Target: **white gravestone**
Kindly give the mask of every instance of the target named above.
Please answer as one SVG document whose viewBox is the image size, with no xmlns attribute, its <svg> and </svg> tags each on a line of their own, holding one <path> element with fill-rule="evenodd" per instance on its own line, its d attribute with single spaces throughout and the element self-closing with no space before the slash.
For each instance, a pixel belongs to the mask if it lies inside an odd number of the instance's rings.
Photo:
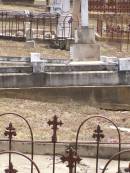
<svg viewBox="0 0 130 173">
<path fill-rule="evenodd" d="M 41 54 L 39 53 L 31 53 L 31 62 L 38 62 L 42 60 L 39 58 L 41 58 Z"/>
<path fill-rule="evenodd" d="M 130 58 L 120 58 L 119 61 L 119 70 L 122 71 L 130 71 Z"/>
</svg>

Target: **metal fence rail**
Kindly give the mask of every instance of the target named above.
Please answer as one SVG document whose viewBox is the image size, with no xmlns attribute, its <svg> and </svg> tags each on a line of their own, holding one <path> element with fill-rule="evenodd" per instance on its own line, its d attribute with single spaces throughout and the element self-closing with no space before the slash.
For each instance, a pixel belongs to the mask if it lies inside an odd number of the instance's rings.
<svg viewBox="0 0 130 173">
<path fill-rule="evenodd" d="M 64 16 L 64 20 L 61 20 L 59 15 L 58 14 L 44 13 L 31 13 L 28 11 L 23 12 L 11 11 L 0 11 L 0 37 L 3 38 L 19 40 L 31 39 L 50 40 L 48 39 L 53 40 L 58 38 L 62 39 L 71 38 L 72 36 L 72 30 L 73 32 L 72 23 L 73 21 L 71 16 Z"/>
<path fill-rule="evenodd" d="M 81 123 L 77 129 L 75 142 L 70 144 L 66 149 L 64 153 L 65 154 L 60 154 L 56 153 L 56 147 L 59 142 L 58 140 L 57 142 L 57 130 L 64 125 L 62 121 L 55 115 L 52 119 L 47 122 L 47 124 L 51 127 L 52 131 L 51 141 L 50 142 L 53 146 L 52 150 L 53 156 L 52 165 L 53 163 L 52 173 L 56 173 L 56 164 L 55 159 L 56 161 L 56 156 L 59 155 L 60 157 L 61 162 L 66 163 L 67 163 L 68 171 L 70 173 L 78 172 L 76 168 L 78 163 L 80 163 L 81 159 L 79 155 L 78 145 L 82 142 L 79 142 L 79 136 L 81 132 L 81 128 L 85 125 L 91 121 L 96 120 L 97 120 L 97 122 L 96 129 L 93 129 L 93 134 L 90 134 L 95 141 L 94 142 L 88 141 L 84 143 L 88 143 L 91 145 L 95 144 L 96 146 L 96 152 L 95 161 L 96 159 L 95 166 L 95 173 L 97 173 L 101 172 L 99 168 L 99 161 L 100 157 L 99 156 L 100 146 L 104 144 L 111 144 L 103 141 L 104 138 L 107 138 L 107 136 L 102 129 L 102 123 L 97 123 L 100 122 L 111 124 L 115 127 L 117 134 L 118 153 L 115 153 L 111 159 L 105 164 L 102 173 L 106 172 L 106 169 L 109 163 L 116 157 L 117 159 L 117 168 L 116 168 L 118 173 L 122 171 L 121 162 L 121 154 L 128 152 L 130 152 L 130 150 L 126 151 L 122 151 L 121 134 L 120 130 L 119 130 L 117 125 L 110 119 L 103 116 L 97 116 L 99 115 L 92 116 L 86 119 L 82 122 Z M 16 154 L 21 156 L 27 159 L 31 164 L 31 168 L 29 172 L 32 173 L 34 172 L 34 168 L 38 173 L 42 172 L 42 170 L 39 170 L 38 166 L 36 164 L 33 159 L 34 153 L 34 144 L 33 133 L 30 125 L 28 120 L 27 120 L 22 116 L 18 114 L 14 113 L 4 113 L 6 114 L 1 114 L 0 117 L 10 116 L 9 120 L 10 122 L 8 126 L 7 126 L 5 131 L 4 134 L 7 138 L 6 140 L 4 139 L 0 139 L 0 141 L 7 141 L 9 142 L 8 147 L 8 151 L 4 151 L 0 152 L 0 155 L 7 154 L 8 154 L 9 164 L 7 169 L 5 169 L 5 173 L 15 173 L 19 170 L 16 170 L 13 164 L 12 155 Z M 29 129 L 30 134 L 31 138 L 31 157 L 29 157 L 17 151 L 13 151 L 12 148 L 12 143 L 16 135 L 16 130 L 12 123 L 11 122 L 15 117 L 22 119 L 25 123 Z M 129 167 L 126 167 L 127 172 L 130 170 Z"/>
<path fill-rule="evenodd" d="M 128 52 L 128 48 L 130 43 L 130 19 L 128 15 L 111 15 L 113 14 L 104 16 L 98 15 L 96 21 L 97 19 L 97 32 L 100 36 L 102 40 L 115 41 L 119 43 L 120 43 L 120 50 L 122 50 L 122 45 L 124 42 L 127 46 L 127 50 Z"/>
<path fill-rule="evenodd" d="M 89 11 L 97 12 L 101 12 L 105 13 L 106 12 L 121 13 L 130 13 L 130 1 L 128 0 L 89 0 Z"/>
</svg>

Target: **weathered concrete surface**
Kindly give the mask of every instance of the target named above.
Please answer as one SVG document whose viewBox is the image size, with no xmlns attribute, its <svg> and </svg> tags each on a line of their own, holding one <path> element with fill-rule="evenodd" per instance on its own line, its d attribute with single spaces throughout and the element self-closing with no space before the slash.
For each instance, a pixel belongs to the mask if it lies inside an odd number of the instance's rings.
<svg viewBox="0 0 130 173">
<path fill-rule="evenodd" d="M 96 43 L 95 38 L 95 33 L 94 28 L 91 27 L 87 28 L 89 27 L 85 28 L 82 28 L 76 31 L 78 32 L 74 33 L 78 35 L 77 36 L 75 35 L 76 36 L 78 40 L 76 40 L 76 43 L 81 44 L 95 44 Z"/>
<path fill-rule="evenodd" d="M 73 44 L 72 46 L 71 44 L 72 58 L 74 61 L 96 61 L 100 59 L 100 46 L 96 44 Z"/>
<path fill-rule="evenodd" d="M 69 62 L 69 61 L 62 64 L 61 63 L 53 64 L 55 63 L 50 64 L 52 63 L 47 63 L 46 59 L 45 61 L 39 62 L 33 62 L 32 64 L 33 68 L 33 72 L 35 73 L 48 72 L 70 72 L 74 71 L 76 72 L 81 71 L 79 72 L 86 71 L 118 71 L 118 64 L 110 63 L 104 63 L 100 61 L 82 62 L 84 61 L 80 62 Z"/>
<path fill-rule="evenodd" d="M 33 71 L 33 70 L 31 66 L 21 66 L 9 67 L 5 67 L 1 66 L 3 67 L 0 66 L 0 73 L 32 73 Z"/>
<path fill-rule="evenodd" d="M 4 56 L 0 56 L 0 61 L 5 61 L 18 62 L 30 62 L 30 57 L 14 57 Z"/>
<path fill-rule="evenodd" d="M 46 73 L 46 86 L 76 86 L 95 85 L 118 85 L 119 80 L 118 76 L 118 72 L 109 71 L 89 71 L 87 72 L 53 72 L 55 73 L 50 72 Z"/>
<path fill-rule="evenodd" d="M 41 173 L 45 172 L 48 173 L 52 173 L 53 167 L 53 159 L 52 155 L 34 155 L 34 161 L 37 165 Z M 80 164 L 77 164 L 77 173 L 83 173 L 87 172 L 88 173 L 96 173 L 95 162 L 95 158 L 81 158 Z M 16 155 L 13 154 L 12 158 L 14 167 L 16 169 L 21 173 L 22 172 L 26 173 L 30 172 L 30 165 L 28 161 L 20 156 Z M 60 156 L 56 156 L 56 163 L 55 167 L 56 173 L 65 173 L 69 172 L 69 168 L 65 166 L 67 166 L 67 162 L 63 163 L 61 163 Z M 0 156 L 0 162 L 1 166 L 0 168 L 0 172 L 4 172 L 4 169 L 7 169 L 8 165 L 8 155 L 6 154 Z M 106 172 L 113 173 L 117 172 L 117 161 L 115 160 L 113 161 L 112 161 L 108 168 Z M 99 168 L 98 172 L 101 173 L 103 168 L 107 162 L 109 160 L 104 159 L 100 159 L 99 162 Z M 121 167 L 125 167 L 124 168 L 128 167 L 129 163 L 128 161 L 121 161 Z M 29 155 L 25 155 L 29 157 L 31 156 Z M 36 172 L 34 168 L 34 172 L 36 173 L 37 171 Z"/>
<path fill-rule="evenodd" d="M 46 142 L 42 141 L 38 141 L 34 142 L 34 154 L 45 155 L 51 155 L 53 152 L 53 144 L 51 143 Z M 108 159 L 112 157 L 113 155 L 119 151 L 118 146 L 118 144 L 101 144 L 100 146 L 99 153 L 99 157 L 104 159 Z M 96 144 L 79 144 L 78 147 L 78 152 L 81 157 L 90 157 L 95 158 L 96 156 Z M 31 143 L 28 141 L 13 141 L 12 144 L 12 150 L 22 152 L 26 154 L 30 154 L 31 152 Z M 56 153 L 60 154 L 64 154 L 66 148 L 69 144 L 74 145 L 74 143 L 70 142 L 62 142 L 56 144 Z M 0 145 L 0 151 L 7 150 L 8 150 L 8 142 L 2 142 L 1 140 Z M 123 154 L 121 158 L 124 160 L 129 160 L 129 153 Z M 130 149 L 130 144 L 124 145 L 123 143 L 122 148 L 122 150 L 129 149 Z"/>
<path fill-rule="evenodd" d="M 121 72 L 115 71 L 83 71 L 81 72 L 56 72 L 36 73 L 5 73 L 7 74 L 0 73 L 0 88 L 19 88 L 38 87 L 56 87 L 75 86 L 104 86 L 111 85 L 109 86 L 122 85 L 130 85 L 130 71 L 126 72 L 125 71 Z"/>
<path fill-rule="evenodd" d="M 68 65 L 58 64 L 52 65 L 54 64 L 46 64 L 44 68 L 44 71 L 47 72 L 64 72 L 69 71 L 67 72 L 76 71 L 106 71 L 104 70 L 109 71 L 118 71 L 118 65 L 114 64 L 110 64 L 100 63 L 99 62 L 90 64 L 89 63 L 83 64 L 69 63 Z"/>
</svg>

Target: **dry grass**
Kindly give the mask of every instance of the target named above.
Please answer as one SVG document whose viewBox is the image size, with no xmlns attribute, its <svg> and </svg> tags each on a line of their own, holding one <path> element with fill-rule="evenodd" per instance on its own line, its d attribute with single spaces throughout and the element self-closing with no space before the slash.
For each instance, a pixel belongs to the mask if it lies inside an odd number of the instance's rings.
<svg viewBox="0 0 130 173">
<path fill-rule="evenodd" d="M 46 94 L 41 90 L 37 91 L 32 90 L 16 91 L 0 91 L 0 113 L 10 112 L 14 112 L 22 115 L 27 118 L 33 130 L 34 134 L 34 140 L 50 140 L 52 134 L 51 128 L 47 126 L 47 121 L 52 118 L 52 116 L 56 115 L 63 121 L 64 125 L 59 129 L 58 136 L 58 140 L 66 141 L 67 140 L 74 141 L 75 139 L 77 129 L 80 123 L 85 119 L 93 115 L 102 115 L 109 118 L 122 127 L 130 127 L 129 118 L 130 112 L 113 111 L 109 111 L 101 110 L 97 108 L 88 106 L 83 100 L 74 100 L 68 97 L 50 96 Z M 93 140 L 91 137 L 96 126 L 100 122 L 104 131 L 105 136 L 106 136 L 104 140 L 107 141 L 111 139 L 116 139 L 116 135 L 117 135 L 116 131 L 109 128 L 110 124 L 102 119 L 98 120 L 94 119 L 88 122 L 81 131 L 80 140 L 86 141 L 87 140 Z M 26 125 L 20 120 L 14 117 L 12 121 L 17 130 L 17 139 L 29 139 L 29 134 Z M 12 118 L 8 116 L 4 118 L 1 118 L 0 123 L 0 129 L 1 135 L 3 138 L 3 133 L 5 128 L 8 124 Z M 130 141 L 130 137 L 129 133 L 124 133 L 123 131 L 122 136 L 123 142 Z"/>
<path fill-rule="evenodd" d="M 35 48 L 28 48 L 26 47 L 26 43 L 20 42 L 10 41 L 4 40 L 0 40 L 0 56 L 14 56 L 14 57 L 18 56 L 22 56 L 23 58 L 23 56 L 27 57 L 30 56 L 31 51 L 32 52 L 37 52 L 41 53 L 42 57 L 56 58 L 60 57 L 58 58 L 68 58 L 69 56 L 69 51 L 66 51 L 58 49 L 51 49 L 48 45 L 41 43 L 36 43 L 36 44 Z"/>
<path fill-rule="evenodd" d="M 45 11 L 45 7 L 44 9 L 43 6 L 38 5 L 40 6 L 27 5 L 19 4 L 21 5 L 13 3 L 9 4 L 1 4 L 0 2 L 0 10 L 6 10 L 21 11 L 28 10 L 32 12 L 41 12 L 41 13 Z"/>
<path fill-rule="evenodd" d="M 69 58 L 69 51 L 62 50 L 58 49 L 51 49 L 49 45 L 47 44 L 41 43 L 37 43 L 36 41 L 36 45 L 35 48 L 28 48 L 26 47 L 26 43 L 22 42 L 9 41 L 5 40 L 0 40 L 0 56 L 26 56 L 30 56 L 30 53 L 33 52 L 37 52 L 41 53 L 42 57 L 53 58 Z M 119 43 L 103 42 L 98 42 L 99 45 L 100 43 L 101 49 L 101 55 L 110 56 L 115 56 L 120 58 L 121 57 L 129 57 L 130 53 L 130 50 L 128 46 L 128 52 L 127 50 L 127 45 L 123 45 L 123 48 L 121 52 L 120 49 L 120 45 Z"/>
</svg>

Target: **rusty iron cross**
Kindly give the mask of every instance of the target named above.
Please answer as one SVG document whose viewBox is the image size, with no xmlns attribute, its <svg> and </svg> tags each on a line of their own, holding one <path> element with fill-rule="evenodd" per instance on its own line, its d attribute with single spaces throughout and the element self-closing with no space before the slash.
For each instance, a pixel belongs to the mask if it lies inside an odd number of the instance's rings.
<svg viewBox="0 0 130 173">
<path fill-rule="evenodd" d="M 16 136 L 16 130 L 13 126 L 11 122 L 10 121 L 8 128 L 7 126 L 4 134 L 4 135 L 9 137 L 9 139 L 12 139 L 13 136 Z"/>
<path fill-rule="evenodd" d="M 57 133 L 56 133 L 58 129 L 58 126 L 62 126 L 63 122 L 62 124 L 62 121 L 58 121 L 58 117 L 55 115 L 53 118 L 53 120 L 50 120 L 47 122 L 50 127 L 52 124 L 53 133 L 52 138 L 52 142 L 56 143 L 57 141 Z"/>
<path fill-rule="evenodd" d="M 69 162 L 68 163 L 67 167 L 69 167 L 69 173 L 72 173 L 73 171 L 73 169 L 75 165 L 75 163 L 80 163 L 81 159 L 80 158 L 76 153 L 76 151 L 71 147 L 73 146 L 70 146 L 66 149 L 65 154 L 65 155 L 60 158 L 63 163 L 65 162 Z"/>
<path fill-rule="evenodd" d="M 13 168 L 13 164 L 11 163 L 10 162 L 9 167 L 8 169 L 5 169 L 5 173 L 17 173 L 18 171 L 17 170 Z"/>
<path fill-rule="evenodd" d="M 103 133 L 103 129 L 102 131 L 100 125 L 97 125 L 97 129 L 95 130 L 94 131 L 93 136 L 92 137 L 96 139 L 97 142 L 100 142 L 102 137 L 103 139 L 105 137 Z"/>
</svg>

